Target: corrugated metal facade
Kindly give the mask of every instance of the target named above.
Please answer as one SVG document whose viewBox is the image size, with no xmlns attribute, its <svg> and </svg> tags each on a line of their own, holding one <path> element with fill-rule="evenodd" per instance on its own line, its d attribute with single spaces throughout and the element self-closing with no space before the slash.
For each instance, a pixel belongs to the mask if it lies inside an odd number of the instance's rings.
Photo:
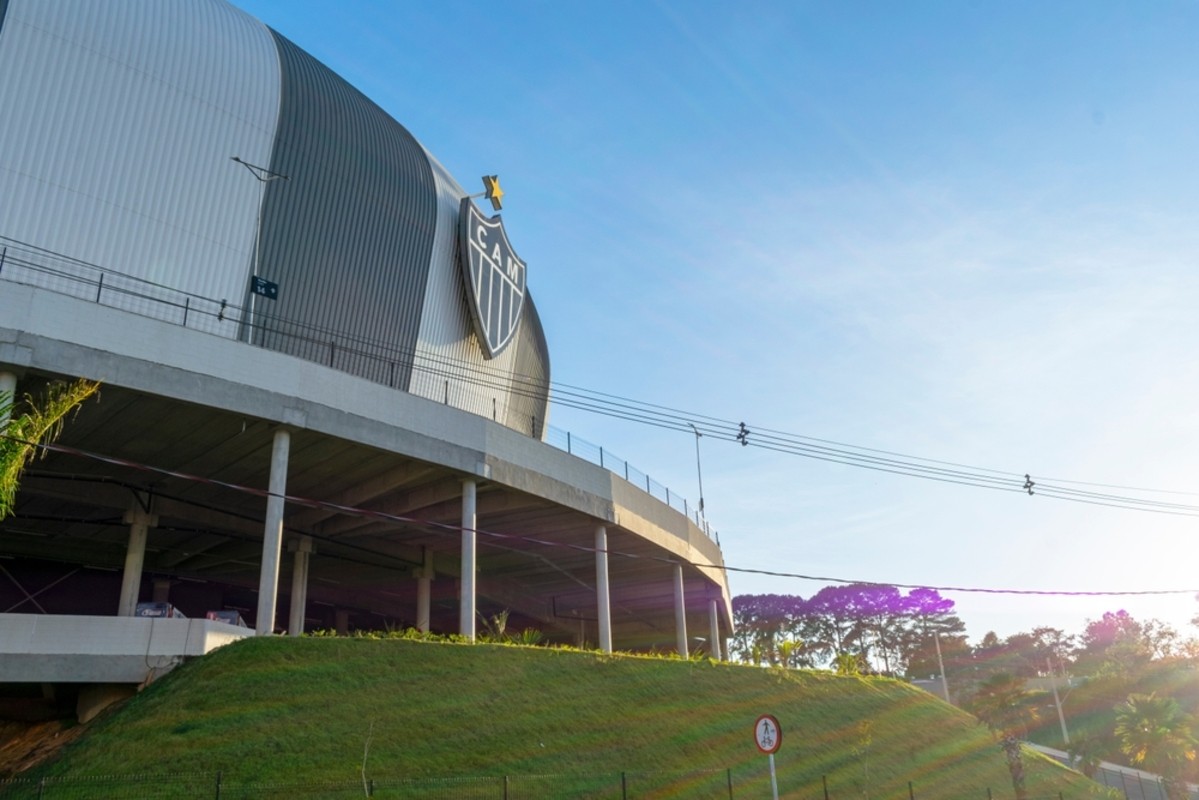
<svg viewBox="0 0 1199 800">
<path fill-rule="evenodd" d="M 541 324 L 530 299 L 517 337 L 498 359 L 486 360 L 474 335 L 457 262 L 458 202 L 466 193 L 399 123 L 309 54 L 222 0 L 126 0 L 98 3 L 93 0 L 0 0 L 0 197 L 0 237 L 99 266 L 104 273 L 103 302 L 158 317 L 168 289 L 231 305 L 228 314 L 207 314 L 214 330 L 471 411 L 538 437 L 544 429 L 549 366 Z M 63 278 L 31 274 L 30 281 L 95 299 L 99 289 Z M 253 272 L 279 285 L 277 301 L 248 292 Z M 233 156 L 290 178 L 260 184 Z M 255 319 L 239 328 L 240 309 L 253 299 Z M 256 230 L 261 209 L 262 241 L 256 256 Z M 131 293 L 112 289 L 114 280 L 133 288 Z"/>
<path fill-rule="evenodd" d="M 337 369 L 406 388 L 418 331 L 435 225 L 435 195 L 431 171 L 422 148 L 403 127 L 333 72 L 286 39 L 276 34 L 282 69 L 283 99 L 271 170 L 290 179 L 267 184 L 260 273 L 280 285 L 278 301 L 259 299 L 257 305 L 268 314 L 266 336 L 256 340 L 268 347 L 330 364 Z"/>
<path fill-rule="evenodd" d="M 88 0 L 10 0 L 6 11 L 0 45 L 0 190 L 0 234 L 142 279 L 196 294 L 238 302 L 244 291 L 245 260 L 253 242 L 258 189 L 230 156 L 269 161 L 278 113 L 278 55 L 266 27 L 220 0 L 169 3 L 147 0 L 101 4 Z M 105 302 L 122 305 L 122 294 L 114 292 Z"/>
<path fill-rule="evenodd" d="M 519 430 L 525 430 L 526 424 L 531 435 L 539 439 L 543 438 L 548 424 L 548 401 L 550 374 L 549 354 L 543 328 L 531 296 L 526 296 L 521 323 L 511 344 L 508 349 L 514 351 L 514 359 L 510 373 L 509 410 L 507 418 L 502 420 L 507 426 Z"/>
</svg>

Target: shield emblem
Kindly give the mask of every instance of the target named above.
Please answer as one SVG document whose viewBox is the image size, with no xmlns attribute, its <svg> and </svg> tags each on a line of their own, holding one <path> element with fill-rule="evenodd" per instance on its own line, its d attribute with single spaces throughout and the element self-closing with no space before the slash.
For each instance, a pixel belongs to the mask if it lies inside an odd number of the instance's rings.
<svg viewBox="0 0 1199 800">
<path fill-rule="evenodd" d="M 460 209 L 460 265 L 467 290 L 467 297 L 476 330 L 487 358 L 494 358 L 502 352 L 511 340 L 519 323 L 526 291 L 526 264 L 516 256 L 509 242 L 500 217 L 486 218 L 469 198 L 462 198 Z"/>
</svg>

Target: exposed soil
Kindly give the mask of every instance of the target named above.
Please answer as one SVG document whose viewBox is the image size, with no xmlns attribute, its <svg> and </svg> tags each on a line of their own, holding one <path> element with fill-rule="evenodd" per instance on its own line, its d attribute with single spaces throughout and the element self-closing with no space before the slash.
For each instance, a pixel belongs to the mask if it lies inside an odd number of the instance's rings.
<svg viewBox="0 0 1199 800">
<path fill-rule="evenodd" d="M 71 720 L 51 720 L 31 722 L 0 720 L 0 779 L 12 778 L 53 757 L 66 745 L 84 733 L 88 728 Z"/>
</svg>

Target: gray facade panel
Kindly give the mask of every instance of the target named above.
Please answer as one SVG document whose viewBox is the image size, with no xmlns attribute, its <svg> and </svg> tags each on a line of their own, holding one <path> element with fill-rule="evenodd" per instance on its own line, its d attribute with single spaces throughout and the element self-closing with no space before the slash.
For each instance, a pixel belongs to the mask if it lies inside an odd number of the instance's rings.
<svg viewBox="0 0 1199 800">
<path fill-rule="evenodd" d="M 548 357 L 539 336 L 519 338 L 495 359 L 485 359 L 474 332 L 457 261 L 458 203 L 467 192 L 392 118 L 302 50 L 222 0 L 93 2 L 89 0 L 0 0 L 4 13 L 0 47 L 0 196 L 21 199 L 0 205 L 0 245 L 47 263 L 25 269 L 16 279 L 285 352 L 502 422 L 529 434 L 544 413 L 544 391 L 530 404 L 523 383 L 548 377 Z M 250 277 L 255 271 L 280 286 L 277 301 L 249 293 Z M 233 156 L 289 176 L 290 180 L 260 184 Z M 252 305 L 264 330 L 243 324 L 243 307 Z M 255 243 L 260 214 L 263 228 L 260 253 Z"/>
<path fill-rule="evenodd" d="M 542 439 L 548 422 L 550 366 L 548 349 L 543 328 L 531 296 L 526 296 L 522 319 L 510 349 L 515 350 L 510 389 L 509 413 L 504 422 L 508 427 L 528 432 L 535 438 Z"/>
<path fill-rule="evenodd" d="M 423 149 L 402 126 L 337 75 L 274 31 L 282 72 L 282 95 L 278 131 L 269 169 L 290 179 L 265 183 L 259 274 L 280 286 L 277 301 L 252 296 L 260 329 L 248 334 L 256 343 L 403 389 L 408 387 L 435 230 L 436 201 L 432 173 Z"/>
<path fill-rule="evenodd" d="M 146 281 L 204 297 L 239 301 L 256 218 L 257 190 L 229 157 L 269 160 L 278 110 L 278 58 L 273 41 L 262 24 L 225 3 L 211 0 L 188 3 L 7 0 L 0 54 L 0 195 L 21 201 L 0 203 L 0 236 L 103 267 L 108 273 L 102 302 L 151 314 L 169 307 L 145 301 Z M 97 270 L 88 268 L 59 281 L 95 281 Z M 212 331 L 233 337 L 237 326 L 212 319 Z M 49 280 L 45 271 L 28 275 L 30 281 Z M 118 272 L 133 281 L 121 288 Z"/>
</svg>

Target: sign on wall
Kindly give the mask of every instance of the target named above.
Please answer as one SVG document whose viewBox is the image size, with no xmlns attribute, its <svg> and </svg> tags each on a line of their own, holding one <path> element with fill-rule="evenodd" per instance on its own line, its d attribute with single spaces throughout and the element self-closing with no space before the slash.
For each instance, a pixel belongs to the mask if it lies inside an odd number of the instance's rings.
<svg viewBox="0 0 1199 800">
<path fill-rule="evenodd" d="M 513 251 L 499 216 L 487 218 L 477 208 L 470 197 L 461 200 L 459 230 L 461 271 L 467 288 L 467 298 L 476 330 L 487 358 L 494 358 L 502 352 L 511 340 L 519 324 L 526 291 L 526 266 Z"/>
</svg>

